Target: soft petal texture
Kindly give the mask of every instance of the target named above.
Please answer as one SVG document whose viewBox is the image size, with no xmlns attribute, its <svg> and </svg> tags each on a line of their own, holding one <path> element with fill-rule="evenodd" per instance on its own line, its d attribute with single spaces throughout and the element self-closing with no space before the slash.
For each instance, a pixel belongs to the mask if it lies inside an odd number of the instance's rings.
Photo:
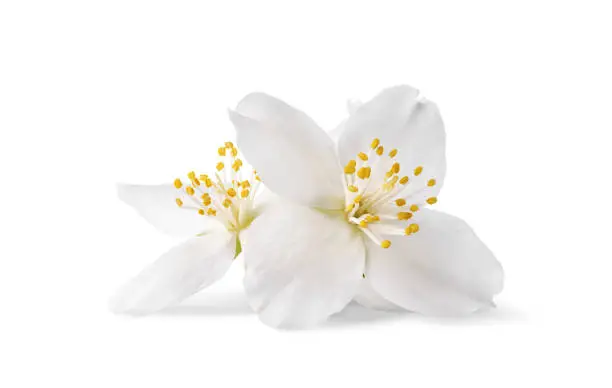
<svg viewBox="0 0 612 388">
<path fill-rule="evenodd" d="M 291 204 L 278 204 L 266 210 L 244 233 L 244 246 L 246 270 L 244 283 L 250 305 L 257 312 L 264 323 L 274 327 L 309 327 L 326 320 L 328 316 L 341 310 L 352 300 L 362 279 L 365 257 L 365 249 L 361 235 L 337 215 L 331 216 L 309 208 Z"/>
<path fill-rule="evenodd" d="M 388 249 L 383 249 L 371 243 L 367 243 L 367 254 L 366 275 L 375 290 L 386 299 L 409 310 L 430 315 L 457 315 L 469 313 L 492 305 L 492 298 L 503 289 L 503 269 L 492 253 L 480 240 L 469 226 L 462 220 L 444 213 L 430 210 L 421 210 L 417 221 L 421 230 L 414 235 L 391 237 L 392 246 Z"/>
<path fill-rule="evenodd" d="M 419 90 L 406 85 L 384 89 L 380 94 L 361 106 L 348 119 L 344 125 L 344 130 L 339 140 L 339 154 L 341 163 L 345 164 L 356 157 L 357 153 L 367 151 L 373 138 L 379 138 L 386 151 L 398 149 L 397 160 L 401 166 L 401 175 L 409 175 L 411 182 L 402 194 L 403 198 L 417 193 L 413 201 L 420 202 L 425 198 L 437 195 L 442 185 L 445 174 L 445 129 L 438 108 L 434 103 L 419 96 Z M 413 177 L 412 173 L 417 166 L 424 166 L 423 173 L 417 177 Z M 437 185 L 428 189 L 426 183 L 431 178 L 437 179 Z M 385 172 L 374 169 L 371 174 L 379 179 Z"/>
<path fill-rule="evenodd" d="M 202 217 L 195 210 L 191 211 L 179 208 L 175 201 L 177 197 L 177 190 L 172 184 L 152 185 L 144 185 L 118 184 L 118 195 L 120 199 L 135 209 L 141 216 L 158 229 L 168 234 L 182 237 L 195 235 L 218 226 L 218 222 L 209 217 Z"/>
<path fill-rule="evenodd" d="M 224 275 L 229 268 L 235 256 L 236 239 L 234 235 L 224 230 L 212 233 L 194 237 L 168 251 L 120 289 L 111 300 L 110 305 L 111 310 L 118 313 L 141 314 L 153 313 L 176 304 L 203 288 L 209 286 Z"/>
<path fill-rule="evenodd" d="M 377 292 L 372 288 L 370 281 L 366 278 L 360 282 L 360 286 L 354 298 L 355 301 L 365 307 L 373 309 L 390 311 L 399 310 L 403 310 L 402 308 L 392 303 L 384 298 Z"/>
<path fill-rule="evenodd" d="M 230 112 L 230 117 L 236 129 L 238 145 L 248 161 L 254 166 L 269 189 L 290 201 L 305 205 L 333 209 L 341 208 L 343 195 L 342 180 L 342 173 L 335 154 L 335 147 L 331 138 L 310 118 L 302 112 L 273 97 L 260 93 L 254 93 L 246 96 L 238 105 L 235 111 Z"/>
</svg>

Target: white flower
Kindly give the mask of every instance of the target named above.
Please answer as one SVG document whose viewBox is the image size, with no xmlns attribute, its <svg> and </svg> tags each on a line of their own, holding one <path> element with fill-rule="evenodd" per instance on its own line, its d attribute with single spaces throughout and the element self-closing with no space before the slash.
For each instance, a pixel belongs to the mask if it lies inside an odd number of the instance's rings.
<svg viewBox="0 0 612 388">
<path fill-rule="evenodd" d="M 257 216 L 258 210 L 253 203 L 261 180 L 254 171 L 245 171 L 237 149 L 230 141 L 217 150 L 220 158 L 213 176 L 191 172 L 184 181 L 177 179 L 171 184 L 153 186 L 135 185 L 119 185 L 119 195 L 122 200 L 136 209 L 142 216 L 159 229 L 172 235 L 193 236 L 187 241 L 171 249 L 121 288 L 111 300 L 111 308 L 114 312 L 140 314 L 151 313 L 178 303 L 192 294 L 212 284 L 226 273 L 234 259 L 241 251 L 241 234 Z"/>
<path fill-rule="evenodd" d="M 354 297 L 362 304 L 375 308 L 401 308 L 427 314 L 444 315 L 469 313 L 492 304 L 492 297 L 501 291 L 503 284 L 503 270 L 491 252 L 461 219 L 423 207 L 435 203 L 445 175 L 445 135 L 442 120 L 435 104 L 421 97 L 416 89 L 408 86 L 399 86 L 385 90 L 370 101 L 354 109 L 354 113 L 343 123 L 337 146 L 329 136 L 307 115 L 268 95 L 257 93 L 247 95 L 230 115 L 237 131 L 239 146 L 251 164 L 258 170 L 269 189 L 287 201 L 271 207 L 255 221 L 247 232 L 245 286 L 250 303 L 263 322 L 273 326 L 301 327 L 316 324 L 344 308 Z"/>
</svg>

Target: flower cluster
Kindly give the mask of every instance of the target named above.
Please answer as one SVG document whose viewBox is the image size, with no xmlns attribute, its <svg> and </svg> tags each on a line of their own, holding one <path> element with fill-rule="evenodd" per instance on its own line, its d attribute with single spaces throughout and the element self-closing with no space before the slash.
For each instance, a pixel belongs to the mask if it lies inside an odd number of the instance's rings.
<svg viewBox="0 0 612 388">
<path fill-rule="evenodd" d="M 463 220 L 426 208 L 436 203 L 446 172 L 444 127 L 437 106 L 410 86 L 398 86 L 384 90 L 369 102 L 352 107 L 349 117 L 331 132 L 326 132 L 304 113 L 269 95 L 258 93 L 248 94 L 230 114 L 244 162 L 234 144 L 229 142 L 217 150 L 220 159 L 211 174 L 188 173 L 186 180 L 176 179 L 172 184 L 153 186 L 120 185 L 119 196 L 149 221 L 164 231 L 191 237 L 184 243 L 170 250 L 118 291 L 111 304 L 115 311 L 142 314 L 154 312 L 176 304 L 222 277 L 238 254 L 243 253 L 245 265 L 244 287 L 250 305 L 264 323 L 276 327 L 303 327 L 319 324 L 354 300 L 367 307 L 379 309 L 402 309 L 433 315 L 453 315 L 470 313 L 491 306 L 493 297 L 503 289 L 503 269 L 491 252 Z M 275 196 L 264 204 L 257 195 L 261 181 Z M 246 161 L 260 172 L 246 167 Z"/>
</svg>

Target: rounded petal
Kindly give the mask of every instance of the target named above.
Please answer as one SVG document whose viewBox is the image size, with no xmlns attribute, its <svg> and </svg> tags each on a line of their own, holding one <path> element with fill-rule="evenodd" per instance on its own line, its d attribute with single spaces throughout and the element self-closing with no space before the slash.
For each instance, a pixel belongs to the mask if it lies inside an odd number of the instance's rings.
<svg viewBox="0 0 612 388">
<path fill-rule="evenodd" d="M 333 209 L 341 208 L 343 199 L 342 172 L 337 160 L 333 141 L 312 119 L 302 112 L 273 97 L 260 93 L 254 93 L 246 96 L 238 105 L 235 111 L 230 112 L 230 117 L 237 131 L 237 142 L 249 163 L 255 167 L 265 184 L 278 195 L 290 201 L 305 205 Z"/>
<path fill-rule="evenodd" d="M 438 108 L 434 103 L 420 97 L 418 89 L 405 85 L 384 89 L 380 94 L 361 106 L 348 119 L 344 125 L 344 131 L 339 138 L 339 154 L 341 163 L 346 163 L 360 152 L 367 151 L 373 139 L 378 138 L 386 150 L 398 149 L 396 159 L 401 165 L 401 175 L 408 175 L 411 181 L 402 196 L 406 197 L 422 191 L 427 187 L 428 180 L 434 178 L 438 185 L 427 190 L 427 196 L 435 196 L 441 187 L 445 174 L 445 129 Z M 418 176 L 413 176 L 413 170 L 419 166 L 423 166 L 423 172 Z M 372 171 L 373 175 L 382 176 L 385 171 Z"/>
<path fill-rule="evenodd" d="M 118 197 L 127 204 L 131 206 L 144 218 L 155 227 L 165 233 L 176 236 L 192 236 L 196 234 L 219 226 L 218 222 L 209 217 L 202 217 L 195 210 L 191 211 L 183 208 L 179 208 L 176 203 L 177 193 L 176 189 L 172 184 L 152 185 L 144 185 L 118 184 Z"/>
<path fill-rule="evenodd" d="M 354 298 L 355 301 L 365 307 L 378 310 L 394 311 L 395 310 L 402 310 L 402 308 L 392 303 L 384 298 L 377 292 L 373 288 L 370 281 L 366 278 L 360 282 L 360 286 Z"/>
<path fill-rule="evenodd" d="M 224 230 L 212 233 L 194 237 L 168 251 L 120 289 L 110 301 L 110 309 L 117 313 L 142 314 L 152 313 L 177 304 L 194 293 L 212 284 L 223 276 L 229 268 L 235 256 L 236 240 L 235 236 Z"/>
<path fill-rule="evenodd" d="M 365 258 L 365 249 L 361 236 L 338 216 L 331 216 L 309 208 L 287 204 L 278 204 L 267 209 L 244 233 L 243 247 L 246 270 L 244 284 L 251 307 L 257 312 L 264 323 L 276 327 L 308 327 L 324 321 L 329 316 L 343 309 L 352 299 L 362 278 Z"/>
<path fill-rule="evenodd" d="M 390 237 L 392 244 L 389 249 L 383 249 L 373 244 L 368 244 L 366 275 L 375 290 L 386 299 L 409 310 L 431 315 L 454 315 L 470 313 L 491 305 L 493 296 L 501 292 L 503 285 L 503 269 L 492 253 L 480 240 L 469 226 L 462 220 L 444 213 L 428 210 L 419 211 L 418 223 L 421 231 L 409 236 Z"/>
</svg>

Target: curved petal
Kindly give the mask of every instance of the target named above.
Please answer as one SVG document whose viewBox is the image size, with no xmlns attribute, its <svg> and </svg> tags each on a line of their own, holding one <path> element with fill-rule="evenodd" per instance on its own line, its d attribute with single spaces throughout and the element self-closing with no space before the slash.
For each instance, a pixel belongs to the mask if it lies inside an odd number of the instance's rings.
<svg viewBox="0 0 612 388">
<path fill-rule="evenodd" d="M 360 286 L 354 298 L 355 301 L 365 307 L 378 310 L 394 311 L 395 310 L 402 310 L 402 308 L 396 305 L 382 297 L 379 293 L 374 290 L 369 279 L 365 278 L 360 282 Z"/>
<path fill-rule="evenodd" d="M 117 313 L 146 314 L 158 311 L 176 304 L 203 288 L 212 284 L 223 276 L 229 268 L 235 256 L 236 240 L 235 236 L 224 230 L 192 238 L 168 251 L 120 289 L 110 301 L 110 309 Z"/>
<path fill-rule="evenodd" d="M 345 164 L 360 152 L 367 151 L 373 139 L 378 138 L 386 150 L 398 149 L 396 159 L 400 164 L 402 173 L 410 177 L 411 182 L 401 196 L 405 197 L 420 192 L 427 187 L 427 181 L 432 178 L 436 179 L 437 185 L 427 190 L 427 196 L 436 196 L 443 183 L 445 172 L 445 129 L 438 108 L 434 103 L 419 96 L 419 91 L 413 87 L 402 85 L 383 90 L 380 94 L 361 106 L 344 124 L 344 131 L 339 140 L 339 154 L 341 163 Z M 418 176 L 413 176 L 413 170 L 419 166 L 423 166 L 423 172 Z M 382 176 L 384 171 L 372 171 L 373 175 Z"/>
<path fill-rule="evenodd" d="M 328 316 L 341 310 L 350 302 L 358 287 L 364 269 L 365 249 L 360 235 L 339 217 L 327 215 L 315 210 L 296 205 L 276 204 L 256 219 L 244 235 L 243 245 L 246 270 L 244 284 L 251 307 L 257 312 L 264 323 L 276 327 L 308 327 L 326 320 Z"/>
<path fill-rule="evenodd" d="M 444 213 L 424 209 L 419 214 L 420 231 L 414 235 L 391 238 L 392 246 L 385 250 L 373 244 L 368 244 L 366 275 L 375 290 L 388 300 L 409 310 L 432 315 L 455 315 L 469 313 L 491 305 L 493 296 L 499 293 L 503 287 L 503 269 L 492 253 L 480 240 L 469 226 L 462 220 Z"/>
<path fill-rule="evenodd" d="M 131 206 L 144 218 L 150 223 L 161 231 L 174 236 L 192 236 L 205 230 L 211 229 L 218 226 L 218 222 L 210 217 L 202 217 L 197 212 L 178 207 L 176 203 L 177 191 L 172 184 L 152 185 L 144 185 L 118 184 L 118 197 L 127 204 Z"/>
<path fill-rule="evenodd" d="M 342 172 L 337 161 L 334 144 L 331 138 L 310 118 L 302 112 L 273 97 L 260 93 L 254 93 L 246 96 L 238 105 L 235 111 L 230 112 L 230 117 L 237 131 L 237 140 L 239 147 L 249 161 L 257 170 L 265 184 L 274 192 L 290 201 L 304 205 L 332 209 L 342 208 L 343 189 L 342 184 Z"/>
</svg>

